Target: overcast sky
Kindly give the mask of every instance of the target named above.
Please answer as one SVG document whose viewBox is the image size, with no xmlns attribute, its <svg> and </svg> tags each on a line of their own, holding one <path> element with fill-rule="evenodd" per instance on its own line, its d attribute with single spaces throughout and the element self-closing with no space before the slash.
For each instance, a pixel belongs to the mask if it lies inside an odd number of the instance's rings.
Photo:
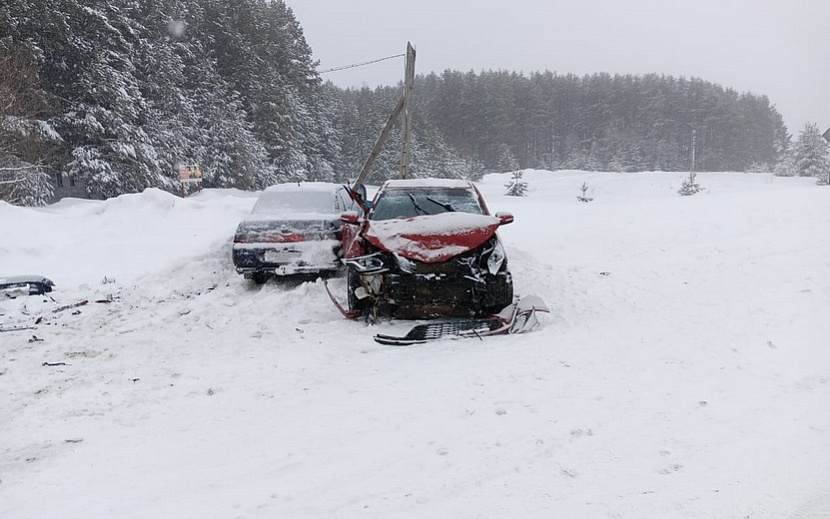
<svg viewBox="0 0 830 519">
<path fill-rule="evenodd" d="M 699 78 L 737 90 L 767 95 L 782 115 L 791 133 L 797 135 L 807 121 L 817 122 L 822 130 L 830 127 L 830 0 L 384 0 L 286 0 L 302 27 L 320 71 L 403 53 L 409 40 L 417 48 L 416 73 L 423 74 L 451 69 L 463 71 L 508 70 L 526 73 L 548 70 L 579 75 L 601 72 L 642 74 L 652 73 Z M 321 75 L 342 87 L 393 85 L 403 79 L 403 57 L 371 65 Z"/>
</svg>

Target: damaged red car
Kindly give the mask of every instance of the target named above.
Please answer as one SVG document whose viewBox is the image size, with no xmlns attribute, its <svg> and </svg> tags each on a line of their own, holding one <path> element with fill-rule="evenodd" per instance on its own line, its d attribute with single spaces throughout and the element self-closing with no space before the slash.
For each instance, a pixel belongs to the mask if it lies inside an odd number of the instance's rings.
<svg viewBox="0 0 830 519">
<path fill-rule="evenodd" d="M 435 179 L 388 180 L 377 192 L 364 219 L 355 212 L 343 213 L 343 242 L 344 260 L 347 266 L 348 306 L 352 315 L 373 317 L 384 315 L 400 318 L 462 317 L 496 313 L 513 302 L 513 284 L 504 248 L 496 232 L 499 227 L 513 221 L 512 214 L 503 212 L 491 215 L 478 189 L 470 181 Z"/>
</svg>

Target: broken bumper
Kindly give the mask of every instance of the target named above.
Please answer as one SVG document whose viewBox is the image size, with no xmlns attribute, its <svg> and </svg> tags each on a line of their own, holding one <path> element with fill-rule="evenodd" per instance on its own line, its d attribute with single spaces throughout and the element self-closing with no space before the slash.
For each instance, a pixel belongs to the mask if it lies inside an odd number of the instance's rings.
<svg viewBox="0 0 830 519">
<path fill-rule="evenodd" d="M 470 277 L 428 274 L 427 275 L 388 273 L 383 274 L 383 297 L 379 302 L 379 311 L 400 318 L 427 318 L 439 316 L 475 316 L 498 311 L 511 303 L 513 298 L 513 288 L 512 277 L 509 271 L 505 271 L 478 279 Z"/>
</svg>

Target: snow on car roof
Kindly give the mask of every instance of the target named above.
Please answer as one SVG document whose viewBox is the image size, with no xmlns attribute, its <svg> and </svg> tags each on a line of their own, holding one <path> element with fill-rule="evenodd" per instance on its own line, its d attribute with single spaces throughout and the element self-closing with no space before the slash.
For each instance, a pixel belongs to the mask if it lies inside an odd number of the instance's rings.
<svg viewBox="0 0 830 519">
<path fill-rule="evenodd" d="M 301 182 L 299 183 L 293 183 L 279 184 L 268 187 L 263 191 L 268 193 L 275 192 L 333 192 L 339 189 L 343 189 L 343 185 L 334 183 L 320 182 Z"/>
<path fill-rule="evenodd" d="M 252 215 L 273 214 L 291 215 L 296 214 L 337 214 L 354 208 L 354 203 L 348 195 L 344 187 L 333 183 L 311 182 L 303 183 L 281 184 L 265 188 L 252 210 Z"/>
<path fill-rule="evenodd" d="M 383 187 L 385 189 L 412 188 L 428 188 L 432 187 L 447 188 L 471 188 L 471 181 L 463 180 L 451 179 L 423 178 L 425 179 L 408 179 L 388 180 Z"/>
</svg>

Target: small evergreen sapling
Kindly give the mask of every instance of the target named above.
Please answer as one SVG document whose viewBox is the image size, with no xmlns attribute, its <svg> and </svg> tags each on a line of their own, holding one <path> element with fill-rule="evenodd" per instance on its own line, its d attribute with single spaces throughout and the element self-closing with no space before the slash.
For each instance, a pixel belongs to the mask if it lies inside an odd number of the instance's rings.
<svg viewBox="0 0 830 519">
<path fill-rule="evenodd" d="M 693 171 L 691 171 L 688 178 L 684 180 L 683 184 L 678 192 L 681 196 L 690 196 L 696 194 L 701 191 L 701 187 L 696 183 L 696 173 Z"/>
<path fill-rule="evenodd" d="M 509 183 L 504 186 L 507 188 L 506 196 L 510 196 L 520 196 L 518 197 L 526 196 L 528 184 L 522 180 L 522 170 L 517 170 L 512 173 L 511 179 Z"/>
<path fill-rule="evenodd" d="M 582 194 L 576 198 L 580 201 L 587 203 L 593 201 L 593 197 L 587 197 L 586 193 L 589 188 L 586 182 L 583 182 L 582 186 L 580 188 L 582 192 Z"/>
</svg>

